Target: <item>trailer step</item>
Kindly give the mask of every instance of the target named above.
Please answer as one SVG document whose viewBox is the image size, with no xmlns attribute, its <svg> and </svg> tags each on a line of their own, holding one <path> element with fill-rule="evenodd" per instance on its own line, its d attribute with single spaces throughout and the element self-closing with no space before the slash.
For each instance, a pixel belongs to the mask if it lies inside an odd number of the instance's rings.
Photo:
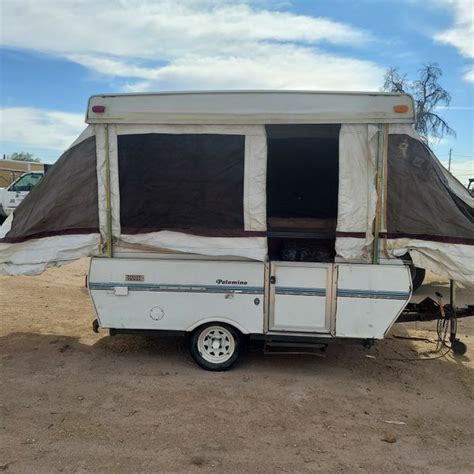
<svg viewBox="0 0 474 474">
<path fill-rule="evenodd" d="M 319 356 L 323 357 L 328 344 L 317 342 L 287 341 L 289 340 L 277 340 L 271 339 L 264 342 L 264 354 L 306 354 Z"/>
</svg>

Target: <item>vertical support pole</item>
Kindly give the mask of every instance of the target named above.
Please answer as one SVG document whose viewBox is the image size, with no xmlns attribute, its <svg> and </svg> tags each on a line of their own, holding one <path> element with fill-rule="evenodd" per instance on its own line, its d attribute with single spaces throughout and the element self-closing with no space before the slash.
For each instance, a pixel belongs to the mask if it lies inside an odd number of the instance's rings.
<svg viewBox="0 0 474 474">
<path fill-rule="evenodd" d="M 106 214 L 107 218 L 106 225 L 107 223 L 106 234 L 106 251 L 107 257 L 111 258 L 113 256 L 112 237 L 112 220 L 111 197 L 111 191 L 110 168 L 109 138 L 109 133 L 108 124 L 105 124 L 105 154 L 106 176 Z"/>
<path fill-rule="evenodd" d="M 373 247 L 372 264 L 379 264 L 380 246 L 380 238 L 379 234 L 381 231 L 384 219 L 383 220 L 385 196 L 385 158 L 386 130 L 386 125 L 382 124 L 378 124 L 377 145 L 376 168 L 376 180 L 377 202 L 373 230 L 374 236 Z"/>
<path fill-rule="evenodd" d="M 455 293 L 455 282 L 452 280 L 450 280 L 450 305 L 451 309 L 450 314 L 450 340 L 451 344 L 455 343 L 456 339 L 457 327 L 456 308 Z"/>
</svg>

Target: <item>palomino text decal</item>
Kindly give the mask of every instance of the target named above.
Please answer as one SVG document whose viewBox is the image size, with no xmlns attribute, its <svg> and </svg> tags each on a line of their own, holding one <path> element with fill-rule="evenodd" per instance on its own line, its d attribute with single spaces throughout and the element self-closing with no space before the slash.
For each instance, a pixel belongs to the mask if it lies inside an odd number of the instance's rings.
<svg viewBox="0 0 474 474">
<path fill-rule="evenodd" d="M 216 282 L 219 285 L 247 285 L 248 283 L 247 281 L 237 280 L 217 279 Z"/>
</svg>

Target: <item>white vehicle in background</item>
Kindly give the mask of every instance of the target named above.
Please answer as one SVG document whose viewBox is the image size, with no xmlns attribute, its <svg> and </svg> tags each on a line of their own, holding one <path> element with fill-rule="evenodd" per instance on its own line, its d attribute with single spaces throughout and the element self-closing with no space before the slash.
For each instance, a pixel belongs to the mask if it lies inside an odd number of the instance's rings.
<svg viewBox="0 0 474 474">
<path fill-rule="evenodd" d="M 0 216 L 7 217 L 13 212 L 28 194 L 41 180 L 44 174 L 43 172 L 27 172 L 22 175 L 6 188 L 0 188 Z"/>
</svg>

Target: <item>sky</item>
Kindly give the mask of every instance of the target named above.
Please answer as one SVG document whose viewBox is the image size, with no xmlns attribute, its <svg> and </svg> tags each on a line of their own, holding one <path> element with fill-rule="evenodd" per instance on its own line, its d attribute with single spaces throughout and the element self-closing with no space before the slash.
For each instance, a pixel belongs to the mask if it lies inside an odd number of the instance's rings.
<svg viewBox="0 0 474 474">
<path fill-rule="evenodd" d="M 29 152 L 48 163 L 53 163 L 85 127 L 84 116 L 89 96 L 102 93 L 177 90 L 233 89 L 280 89 L 376 91 L 381 89 L 384 74 L 389 67 L 396 67 L 410 78 L 416 78 L 422 64 L 436 62 L 443 71 L 441 83 L 452 95 L 450 107 L 437 110 L 456 132 L 456 137 L 447 137 L 431 145 L 441 161 L 447 165 L 449 151 L 452 150 L 452 172 L 465 184 L 474 174 L 474 0 L 248 0 L 90 0 L 0 0 L 0 153 Z"/>
</svg>

